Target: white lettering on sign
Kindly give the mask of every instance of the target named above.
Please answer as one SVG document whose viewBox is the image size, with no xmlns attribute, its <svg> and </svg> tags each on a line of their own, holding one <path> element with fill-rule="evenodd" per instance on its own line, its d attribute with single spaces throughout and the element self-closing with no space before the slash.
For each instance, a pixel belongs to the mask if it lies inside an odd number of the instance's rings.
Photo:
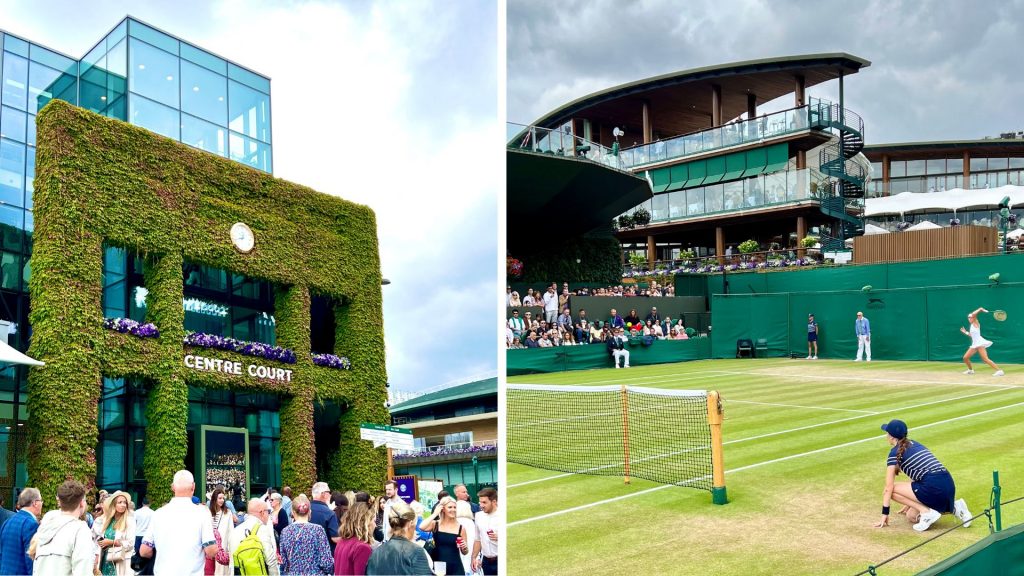
<svg viewBox="0 0 1024 576">
<path fill-rule="evenodd" d="M 188 368 L 203 371 L 210 371 L 236 375 L 242 375 L 246 373 L 250 376 L 277 381 L 290 382 L 293 371 L 289 369 L 285 369 L 254 364 L 249 364 L 244 373 L 242 362 L 233 362 L 220 359 L 210 358 L 197 355 L 185 355 L 183 364 Z"/>
</svg>

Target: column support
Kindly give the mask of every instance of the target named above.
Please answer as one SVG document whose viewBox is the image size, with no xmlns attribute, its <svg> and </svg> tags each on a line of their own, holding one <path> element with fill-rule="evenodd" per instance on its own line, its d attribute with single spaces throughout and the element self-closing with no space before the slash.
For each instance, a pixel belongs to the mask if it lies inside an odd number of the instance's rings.
<svg viewBox="0 0 1024 576">
<path fill-rule="evenodd" d="M 725 258 L 724 254 L 725 250 L 724 241 L 724 231 L 722 227 L 718 226 L 715 231 L 716 255 L 719 265 L 725 265 Z"/>
<path fill-rule="evenodd" d="M 805 216 L 797 216 L 797 257 L 802 258 L 805 256 L 806 252 L 802 245 L 802 240 L 807 234 Z"/>
<path fill-rule="evenodd" d="M 653 138 L 652 137 L 653 131 L 651 123 L 650 110 L 649 103 L 645 100 L 642 104 L 643 142 L 646 144 L 651 142 Z"/>
<path fill-rule="evenodd" d="M 717 85 L 712 85 L 712 127 L 717 127 L 722 125 L 722 97 L 721 86 Z"/>
<path fill-rule="evenodd" d="M 652 235 L 647 235 L 647 255 L 649 267 L 649 270 L 654 270 L 656 258 L 656 246 L 655 237 Z"/>
<path fill-rule="evenodd" d="M 801 75 L 797 75 L 794 77 L 795 83 L 794 95 L 795 99 L 794 103 L 795 107 L 800 107 L 805 105 L 805 77 Z"/>
</svg>

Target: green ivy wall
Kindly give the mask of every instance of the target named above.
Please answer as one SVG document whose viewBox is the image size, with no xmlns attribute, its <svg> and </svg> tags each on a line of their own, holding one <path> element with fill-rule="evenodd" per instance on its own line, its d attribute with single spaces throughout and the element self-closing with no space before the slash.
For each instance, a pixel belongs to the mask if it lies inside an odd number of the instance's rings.
<svg viewBox="0 0 1024 576">
<path fill-rule="evenodd" d="M 149 382 L 144 468 L 151 498 L 158 505 L 172 496 L 169 488 L 174 471 L 195 466 L 186 462 L 188 405 L 187 386 L 271 392 L 281 396 L 282 481 L 305 493 L 319 479 L 333 486 L 378 492 L 386 474 L 386 453 L 359 439 L 359 422 L 388 423 L 384 342 L 379 323 L 365 320 L 381 317 L 381 275 L 374 213 L 367 207 L 339 199 L 192 148 L 119 121 L 111 120 L 55 99 L 39 113 L 34 205 L 35 225 L 30 284 L 32 341 L 29 353 L 47 364 L 29 372 L 29 482 L 51 496 L 67 477 L 94 486 L 96 476 L 97 408 L 103 377 L 141 377 Z M 270 281 L 276 285 L 277 344 L 294 350 L 298 358 L 291 383 L 197 371 L 184 367 L 183 355 L 193 352 L 227 360 L 273 365 L 277 363 L 221 351 L 191 350 L 183 346 L 184 328 L 182 262 L 187 260 Z M 142 339 L 106 330 L 102 325 L 102 256 L 104 243 L 125 247 L 145 257 L 148 317 L 161 331 L 158 339 Z M 354 369 L 345 371 L 313 365 L 310 352 L 310 291 L 344 302 L 336 308 L 337 333 L 335 354 L 350 357 Z M 328 477 L 316 479 L 313 404 L 328 399 L 349 408 L 342 414 L 340 449 L 329 457 Z M 256 247 L 250 254 L 239 254 L 230 242 L 229 229 L 234 222 L 245 222 L 255 231 Z"/>
</svg>

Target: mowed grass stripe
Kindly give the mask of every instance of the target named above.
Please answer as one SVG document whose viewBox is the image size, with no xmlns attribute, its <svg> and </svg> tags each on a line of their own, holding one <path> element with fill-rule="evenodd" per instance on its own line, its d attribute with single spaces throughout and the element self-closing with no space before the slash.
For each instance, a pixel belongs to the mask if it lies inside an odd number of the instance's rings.
<svg viewBox="0 0 1024 576">
<path fill-rule="evenodd" d="M 851 574 L 922 541 L 926 537 L 911 531 L 902 518 L 894 518 L 891 529 L 873 530 L 869 523 L 876 521 L 887 444 L 880 440 L 820 454 L 813 458 L 793 460 L 735 475 L 730 481 L 731 504 L 720 507 L 711 505 L 707 494 L 692 490 L 671 489 L 548 521 L 511 528 L 509 544 L 511 574 L 545 573 L 553 566 L 572 566 L 575 573 L 612 574 L 624 572 L 690 574 L 722 573 L 729 574 Z M 1009 425 L 1010 415 L 997 413 L 912 432 L 954 470 L 960 494 L 966 497 L 977 514 L 987 501 L 992 468 L 999 467 L 1007 487 L 1009 477 L 1024 485 L 1024 462 L 1011 456 L 1024 439 L 1024 427 Z M 988 534 L 982 521 L 969 529 L 956 531 L 887 567 L 884 574 L 911 574 Z M 1007 525 L 1024 520 L 1024 508 L 1004 508 Z M 937 524 L 940 529 L 954 524 L 948 515 Z"/>
</svg>

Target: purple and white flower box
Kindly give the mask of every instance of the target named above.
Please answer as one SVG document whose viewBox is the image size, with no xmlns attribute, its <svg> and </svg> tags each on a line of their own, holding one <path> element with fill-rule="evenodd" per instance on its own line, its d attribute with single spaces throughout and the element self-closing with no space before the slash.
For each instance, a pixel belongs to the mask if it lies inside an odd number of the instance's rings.
<svg viewBox="0 0 1024 576">
<path fill-rule="evenodd" d="M 350 370 L 351 368 L 351 361 L 346 357 L 341 357 L 331 354 L 323 354 L 313 353 L 312 358 L 315 365 L 337 369 Z"/>
<path fill-rule="evenodd" d="M 104 328 L 131 335 L 143 338 L 155 338 L 159 336 L 159 331 L 153 323 L 142 324 L 134 320 L 125 318 L 104 318 Z"/>
<path fill-rule="evenodd" d="M 236 352 L 248 356 L 257 357 L 292 364 L 296 363 L 296 356 L 294 352 L 288 349 L 268 345 L 263 343 L 242 341 L 222 336 L 196 332 L 189 332 L 184 339 L 184 345 Z"/>
</svg>

